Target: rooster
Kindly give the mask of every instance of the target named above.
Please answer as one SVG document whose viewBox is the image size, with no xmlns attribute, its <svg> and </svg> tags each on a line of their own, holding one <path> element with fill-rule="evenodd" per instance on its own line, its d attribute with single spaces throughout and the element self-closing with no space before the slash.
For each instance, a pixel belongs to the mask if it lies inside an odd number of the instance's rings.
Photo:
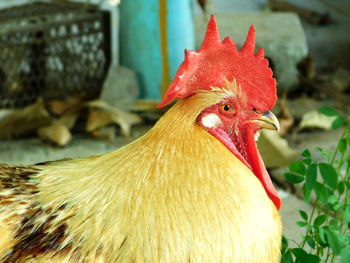
<svg viewBox="0 0 350 263">
<path fill-rule="evenodd" d="M 239 51 L 230 37 L 221 42 L 214 17 L 212 16 L 201 48 L 197 52 L 185 50 L 185 58 L 159 106 L 164 106 L 177 99 L 176 103 L 156 124 L 147 134 L 122 148 L 107 154 L 79 159 L 71 159 L 26 166 L 0 165 L 0 262 L 168 262 L 230 262 L 275 263 L 279 260 L 281 237 L 280 200 L 268 174 L 256 146 L 259 130 L 263 128 L 278 130 L 278 121 L 270 111 L 276 100 L 276 83 L 261 48 L 254 56 L 255 42 L 254 28 L 250 27 L 245 44 Z"/>
</svg>

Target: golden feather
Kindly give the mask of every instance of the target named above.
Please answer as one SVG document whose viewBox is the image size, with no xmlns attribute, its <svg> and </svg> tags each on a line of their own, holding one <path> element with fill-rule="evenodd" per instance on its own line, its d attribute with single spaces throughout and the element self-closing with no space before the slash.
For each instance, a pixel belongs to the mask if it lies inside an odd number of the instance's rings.
<svg viewBox="0 0 350 263">
<path fill-rule="evenodd" d="M 6 210 L 0 210 L 0 232 L 7 241 L 0 241 L 0 259 L 8 263 L 12 259 L 24 262 L 188 262 L 278 262 L 281 233 L 281 224 L 278 212 L 255 175 L 244 165 L 222 144 L 211 135 L 196 124 L 196 118 L 201 110 L 216 103 L 238 88 L 229 86 L 226 92 L 211 90 L 211 97 L 205 92 L 200 92 L 185 100 L 177 102 L 158 122 L 147 134 L 119 150 L 103 155 L 85 158 L 55 162 L 31 167 L 33 172 L 30 177 L 34 193 L 21 192 L 23 200 L 29 200 L 24 216 L 19 214 L 11 221 L 6 215 Z M 59 239 L 51 238 L 52 245 L 41 244 L 44 237 L 37 242 L 40 246 L 33 249 L 25 248 L 24 240 L 36 231 L 40 235 L 61 235 Z M 26 235 L 16 235 L 24 228 L 23 219 L 28 216 Z"/>
</svg>

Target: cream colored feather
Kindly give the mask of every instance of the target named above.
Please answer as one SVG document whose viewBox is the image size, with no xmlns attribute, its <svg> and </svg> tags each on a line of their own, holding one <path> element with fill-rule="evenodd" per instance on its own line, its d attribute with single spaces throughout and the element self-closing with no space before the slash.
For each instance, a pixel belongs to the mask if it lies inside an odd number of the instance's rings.
<svg viewBox="0 0 350 263">
<path fill-rule="evenodd" d="M 261 262 L 278 263 L 281 233 L 281 224 L 278 212 L 255 175 L 244 165 L 221 143 L 206 131 L 197 125 L 196 118 L 203 109 L 220 101 L 228 93 L 211 90 L 211 95 L 207 92 L 201 92 L 185 100 L 177 102 L 161 119 L 150 132 L 132 143 L 114 152 L 99 156 L 53 163 L 33 167 L 38 170 L 33 179 L 38 181 L 35 199 L 44 213 L 36 219 L 35 226 L 47 224 L 49 216 L 56 215 L 50 222 L 49 231 L 53 231 L 64 224 L 64 235 L 57 244 L 56 248 L 37 254 L 35 259 L 25 254 L 18 258 L 26 262 L 167 262 L 246 262 L 257 263 Z M 8 223 L 6 228 L 0 228 L 5 234 L 18 231 L 20 226 Z M 14 241 L 0 242 L 0 253 L 7 249 Z M 4 221 L 6 216 L 0 211 L 0 220 Z M 21 222 L 17 218 L 14 222 Z"/>
</svg>

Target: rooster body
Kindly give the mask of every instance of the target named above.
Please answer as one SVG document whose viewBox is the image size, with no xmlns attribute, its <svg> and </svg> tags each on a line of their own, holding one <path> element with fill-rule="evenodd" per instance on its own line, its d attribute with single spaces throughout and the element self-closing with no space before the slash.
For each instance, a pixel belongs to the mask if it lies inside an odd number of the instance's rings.
<svg viewBox="0 0 350 263">
<path fill-rule="evenodd" d="M 69 160 L 28 167 L 3 166 L 0 171 L 0 178 L 4 187 L 1 193 L 1 204 L 8 204 L 0 209 L 1 229 L 0 254 L 3 258 L 3 262 L 19 262 L 33 258 L 37 262 L 112 262 L 277 262 L 279 255 L 279 240 L 281 236 L 281 225 L 278 212 L 255 175 L 216 139 L 193 122 L 197 114 L 204 105 L 198 103 L 199 98 L 195 96 L 188 100 L 178 102 L 157 124 L 148 134 L 117 151 L 105 155 L 75 160 Z M 181 128 L 172 120 L 180 115 L 182 119 L 177 120 L 184 124 Z M 193 109 L 193 105 L 197 105 L 199 109 Z M 191 104 L 192 111 L 187 112 Z M 6 180 L 12 181 L 6 185 Z"/>
<path fill-rule="evenodd" d="M 104 155 L 25 166 L 0 165 L 0 262 L 87 262 L 129 263 L 188 262 L 278 263 L 281 239 L 281 223 L 278 211 L 280 202 L 256 147 L 255 138 L 261 128 L 278 129 L 277 119 L 267 110 L 273 106 L 275 97 L 274 81 L 267 85 L 268 92 L 257 98 L 250 88 L 251 83 L 244 83 L 237 73 L 238 86 L 235 79 L 226 80 L 219 85 L 209 87 L 205 84 L 195 84 L 196 92 L 188 89 L 202 72 L 197 73 L 187 67 L 192 64 L 186 58 L 173 82 L 178 84 L 170 86 L 163 102 L 167 103 L 177 97 L 181 98 L 157 123 L 147 134 L 121 149 Z M 205 39 L 202 52 L 185 55 L 197 59 L 194 68 L 203 64 L 198 62 L 198 56 L 203 56 L 204 62 L 217 57 L 203 55 L 219 50 L 215 46 L 212 51 Z M 215 20 L 211 18 L 206 37 L 207 41 L 217 41 Z M 265 62 L 260 57 L 255 60 L 261 64 L 264 72 L 271 78 Z M 190 80 L 183 89 L 183 94 L 178 87 L 185 80 Z M 185 72 L 191 72 L 191 77 L 186 76 Z M 243 52 L 245 60 L 250 58 Z M 206 82 L 210 79 L 202 76 Z"/>
</svg>

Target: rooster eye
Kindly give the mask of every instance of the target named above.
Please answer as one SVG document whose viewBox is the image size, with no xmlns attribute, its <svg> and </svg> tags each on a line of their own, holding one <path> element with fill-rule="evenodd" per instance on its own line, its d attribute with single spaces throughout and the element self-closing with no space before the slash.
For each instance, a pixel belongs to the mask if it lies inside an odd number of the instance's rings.
<svg viewBox="0 0 350 263">
<path fill-rule="evenodd" d="M 234 113 L 234 107 L 232 105 L 228 104 L 225 104 L 221 105 L 221 109 L 220 107 L 221 112 L 226 113 L 232 113 L 230 114 Z"/>
<path fill-rule="evenodd" d="M 230 111 L 231 107 L 228 105 L 224 105 L 223 108 L 224 111 Z"/>
<path fill-rule="evenodd" d="M 232 111 L 232 106 L 227 104 L 223 105 L 222 106 L 222 110 L 226 112 Z"/>
</svg>

